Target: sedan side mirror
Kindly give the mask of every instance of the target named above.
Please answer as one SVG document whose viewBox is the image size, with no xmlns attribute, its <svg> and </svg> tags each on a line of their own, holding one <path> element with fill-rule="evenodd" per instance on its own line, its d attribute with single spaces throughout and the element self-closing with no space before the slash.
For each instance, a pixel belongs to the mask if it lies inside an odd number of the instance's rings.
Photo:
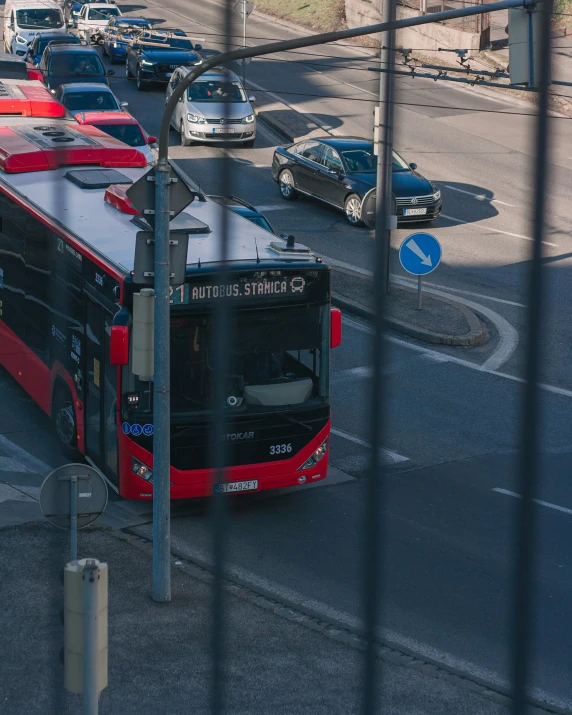
<svg viewBox="0 0 572 715">
<path fill-rule="evenodd" d="M 249 102 L 254 102 L 256 101 L 256 97 L 254 96 L 249 96 L 248 99 Z"/>
<path fill-rule="evenodd" d="M 148 144 L 151 145 L 157 143 L 157 137 L 153 136 L 148 136 L 147 141 Z"/>
<path fill-rule="evenodd" d="M 417 164 L 415 163 L 410 163 L 409 166 L 412 170 L 415 170 L 417 168 Z"/>
<path fill-rule="evenodd" d="M 195 44 L 194 47 L 195 50 L 199 51 L 203 49 L 202 45 L 200 44 Z"/>
<path fill-rule="evenodd" d="M 108 70 L 106 74 L 108 75 L 106 76 L 111 76 L 115 75 L 115 71 L 113 70 Z"/>
<path fill-rule="evenodd" d="M 124 101 L 120 102 L 119 103 L 119 107 L 123 109 L 124 108 L 128 107 L 128 102 Z"/>
</svg>

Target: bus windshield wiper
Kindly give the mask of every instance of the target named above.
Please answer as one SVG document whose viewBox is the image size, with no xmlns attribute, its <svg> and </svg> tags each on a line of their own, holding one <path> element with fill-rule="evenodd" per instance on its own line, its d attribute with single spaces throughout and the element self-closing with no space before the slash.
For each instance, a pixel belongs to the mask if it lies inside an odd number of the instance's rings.
<svg viewBox="0 0 572 715">
<path fill-rule="evenodd" d="M 314 430 L 312 426 L 308 424 L 294 418 L 289 415 L 280 412 L 275 414 L 277 414 L 287 421 L 300 426 L 312 433 Z"/>
</svg>

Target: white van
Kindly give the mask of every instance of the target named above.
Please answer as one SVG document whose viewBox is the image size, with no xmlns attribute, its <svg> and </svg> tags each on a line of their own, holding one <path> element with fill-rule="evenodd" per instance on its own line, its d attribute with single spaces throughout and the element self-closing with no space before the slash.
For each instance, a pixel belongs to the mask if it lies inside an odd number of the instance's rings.
<svg viewBox="0 0 572 715">
<path fill-rule="evenodd" d="M 53 0 L 6 0 L 4 15 L 4 26 L 3 37 L 6 51 L 24 57 L 27 53 L 29 44 L 37 34 L 43 31 L 56 32 L 66 32 L 67 28 L 62 10 Z"/>
</svg>

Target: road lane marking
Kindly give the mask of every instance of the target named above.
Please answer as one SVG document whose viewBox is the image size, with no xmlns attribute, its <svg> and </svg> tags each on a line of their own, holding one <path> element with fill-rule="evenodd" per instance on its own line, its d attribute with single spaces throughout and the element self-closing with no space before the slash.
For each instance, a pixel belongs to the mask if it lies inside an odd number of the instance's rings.
<svg viewBox="0 0 572 715">
<path fill-rule="evenodd" d="M 32 502 L 36 501 L 35 499 L 18 488 L 5 483 L 0 483 L 0 503 L 7 501 L 15 501 Z"/>
<path fill-rule="evenodd" d="M 537 504 L 558 511 L 571 515 L 572 515 L 572 509 L 567 508 L 541 500 L 537 499 L 533 499 L 532 501 Z M 520 499 L 523 497 L 519 494 L 506 489 L 498 488 L 493 488 L 492 491 L 509 496 Z"/>
<path fill-rule="evenodd" d="M 369 449 L 371 448 L 370 443 L 356 436 L 339 429 L 331 428 L 331 433 L 342 438 Z M 395 463 L 400 463 L 410 460 L 406 457 L 392 450 L 383 447 L 379 449 L 385 461 L 390 464 Z"/>
<path fill-rule="evenodd" d="M 389 342 L 429 356 L 442 356 L 434 359 L 438 362 L 450 362 L 469 369 L 499 377 L 523 384 L 526 383 L 526 379 L 520 377 L 496 370 L 486 369 L 477 363 L 459 358 L 427 347 L 423 347 L 399 338 L 386 334 L 386 340 Z M 542 383 L 538 383 L 538 388 L 544 391 L 561 396 L 572 398 L 572 390 L 567 389 Z M 343 315 L 344 322 L 359 331 L 370 335 L 374 330 L 370 327 Z"/>
<path fill-rule="evenodd" d="M 422 285 L 447 291 L 484 299 L 490 301 L 526 309 L 526 305 L 516 302 L 487 295 L 448 286 L 431 282 L 424 279 Z M 371 278 L 373 277 L 373 272 L 333 258 L 314 252 L 328 263 Z M 391 274 L 390 279 L 399 278 L 404 281 L 409 281 L 413 287 L 417 287 L 417 281 L 395 274 Z"/>
<path fill-rule="evenodd" d="M 441 217 L 456 223 L 466 225 L 471 224 L 484 231 L 491 231 L 511 237 L 526 240 L 534 243 L 534 238 L 518 234 L 512 233 L 473 222 L 474 221 L 465 221 L 445 214 L 441 214 Z M 557 248 L 558 244 L 545 241 L 540 242 L 545 245 Z"/>
<path fill-rule="evenodd" d="M 499 345 L 491 356 L 483 363 L 482 368 L 491 371 L 495 371 L 508 361 L 515 351 L 518 345 L 519 339 L 518 333 L 511 323 L 498 313 L 483 305 L 443 291 L 428 287 L 424 289 L 428 293 L 454 300 L 487 317 L 495 326 L 499 335 Z M 411 286 L 411 280 L 392 275 L 393 282 L 399 285 Z M 341 263 L 332 261 L 328 257 L 323 256 L 324 260 L 333 264 L 333 265 Z M 357 269 L 359 273 L 363 274 L 367 272 L 363 269 Z"/>
<path fill-rule="evenodd" d="M 20 469 L 11 471 L 29 472 L 36 473 L 45 476 L 53 470 L 53 468 L 41 460 L 35 457 L 5 437 L 4 435 L 0 434 L 0 449 L 7 454 L 10 459 L 16 462 L 20 465 Z"/>
<path fill-rule="evenodd" d="M 220 148 L 223 154 L 237 163 L 254 168 L 269 168 L 272 166 L 269 164 L 257 164 L 252 162 L 251 160 L 243 159 L 234 155 L 231 151 L 225 148 Z"/>
<path fill-rule="evenodd" d="M 476 199 L 482 201 L 487 201 L 496 203 L 504 205 L 510 207 L 518 208 L 517 206 L 506 202 L 501 201 L 497 199 L 488 197 L 484 194 L 478 194 L 457 188 L 450 185 L 444 184 L 440 185 L 451 190 L 471 196 Z"/>
</svg>

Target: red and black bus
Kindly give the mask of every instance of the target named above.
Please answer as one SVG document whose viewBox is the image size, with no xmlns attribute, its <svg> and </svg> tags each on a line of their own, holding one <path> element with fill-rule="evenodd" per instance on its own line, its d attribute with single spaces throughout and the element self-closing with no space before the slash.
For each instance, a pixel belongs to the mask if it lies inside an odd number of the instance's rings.
<svg viewBox="0 0 572 715">
<path fill-rule="evenodd" d="M 0 130 L 0 362 L 53 420 L 62 447 L 71 459 L 83 455 L 124 498 L 151 499 L 153 475 L 153 377 L 134 375 L 131 368 L 133 296 L 142 288 L 133 282 L 135 238 L 141 226 L 124 191 L 147 171 L 145 157 L 93 127 L 81 127 L 64 121 L 15 118 Z M 228 491 L 251 491 L 296 485 L 327 477 L 330 422 L 329 351 L 341 340 L 341 315 L 330 307 L 330 271 L 310 251 L 287 251 L 282 240 L 199 194 L 178 220 L 191 225 L 185 282 L 172 288 L 171 349 L 171 498 L 199 497 L 213 493 L 208 457 L 211 451 L 212 333 L 214 307 L 224 294 L 232 301 L 235 333 L 227 385 L 227 432 L 223 437 L 229 444 Z M 230 234 L 229 280 L 222 286 L 218 253 L 223 211 Z"/>
</svg>

